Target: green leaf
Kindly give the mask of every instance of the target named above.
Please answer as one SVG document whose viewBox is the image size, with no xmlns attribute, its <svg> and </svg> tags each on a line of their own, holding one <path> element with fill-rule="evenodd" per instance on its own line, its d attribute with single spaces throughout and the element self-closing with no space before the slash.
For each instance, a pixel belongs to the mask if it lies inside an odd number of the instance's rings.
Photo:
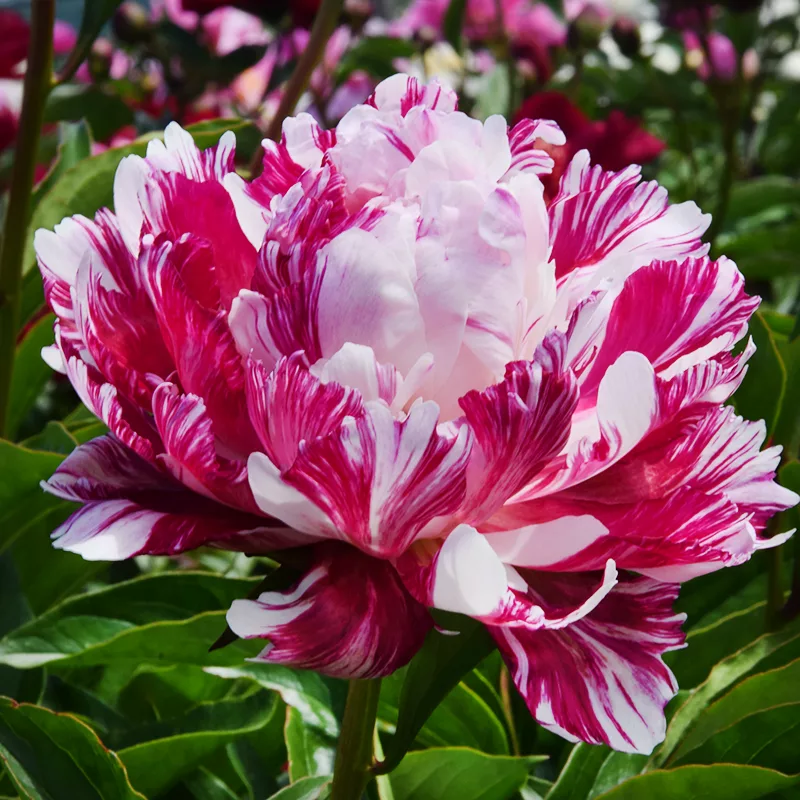
<svg viewBox="0 0 800 800">
<path fill-rule="evenodd" d="M 0 759 L 23 797 L 49 800 L 142 800 L 142 796 L 132 788 L 119 757 L 106 748 L 91 728 L 72 716 L 53 712 L 33 705 L 19 704 L 8 698 L 0 698 Z"/>
<path fill-rule="evenodd" d="M 756 312 L 751 320 L 749 332 L 755 342 L 757 350 L 748 364 L 748 371 L 742 384 L 735 395 L 736 410 L 746 418 L 752 420 L 765 419 L 767 426 L 767 435 L 771 435 L 778 421 L 783 404 L 787 380 L 786 369 L 777 347 L 774 335 L 760 313 Z"/>
<path fill-rule="evenodd" d="M 800 269 L 800 222 L 794 221 L 783 224 L 744 231 L 732 236 L 720 237 L 720 244 L 718 250 L 734 260 L 746 278 L 752 280 L 773 278 L 781 275 L 796 274 Z"/>
<path fill-rule="evenodd" d="M 738 182 L 732 187 L 726 218 L 726 225 L 733 225 L 742 219 L 762 213 L 765 208 L 781 205 L 793 205 L 800 206 L 800 181 L 780 175 L 766 175 Z"/>
<path fill-rule="evenodd" d="M 443 32 L 445 40 L 460 54 L 463 50 L 463 38 L 462 34 L 467 0 L 450 0 L 443 21 Z"/>
<path fill-rule="evenodd" d="M 64 458 L 61 454 L 31 450 L 0 439 L 0 553 L 14 541 L 14 539 L 30 528 L 38 520 L 55 509 L 65 507 L 64 501 L 46 494 L 41 489 L 40 482 L 50 477 Z"/>
<path fill-rule="evenodd" d="M 204 573 L 170 572 L 146 576 L 110 586 L 69 599 L 0 640 L 0 662 L 20 668 L 28 668 L 46 664 L 52 670 L 130 662 L 157 665 L 192 664 L 200 666 L 221 665 L 239 665 L 244 658 L 254 655 L 262 643 L 238 641 L 229 647 L 209 653 L 207 649 L 225 627 L 225 613 L 232 601 L 247 594 L 256 581 L 226 578 Z"/>
<path fill-rule="evenodd" d="M 326 787 L 329 782 L 329 778 L 325 777 L 310 777 L 299 780 L 284 788 L 272 796 L 269 800 L 320 800 Z"/>
<path fill-rule="evenodd" d="M 53 343 L 53 325 L 55 318 L 53 314 L 47 314 L 28 330 L 16 350 L 9 401 L 8 423 L 8 437 L 13 439 L 48 380 L 52 377 L 53 371 L 44 361 L 41 356 L 42 348 Z"/>
<path fill-rule="evenodd" d="M 238 795 L 231 789 L 220 779 L 215 775 L 207 770 L 202 768 L 183 781 L 185 786 L 196 800 L 239 800 Z"/>
<path fill-rule="evenodd" d="M 510 88 L 509 77 L 507 67 L 504 63 L 500 63 L 490 72 L 481 77 L 481 85 L 472 114 L 482 121 L 495 114 L 505 114 L 509 105 Z"/>
<path fill-rule="evenodd" d="M 740 650 L 717 664 L 706 679 L 686 700 L 673 716 L 667 729 L 665 741 L 655 752 L 649 761 L 650 767 L 660 767 L 667 763 L 704 710 L 712 701 L 748 674 L 773 667 L 777 658 L 783 663 L 800 655 L 800 618 L 779 631 L 763 635 Z"/>
<path fill-rule="evenodd" d="M 336 68 L 336 79 L 339 83 L 344 80 L 353 72 L 357 70 L 362 70 L 380 79 L 389 77 L 396 72 L 394 65 L 395 60 L 399 58 L 410 58 L 416 51 L 416 46 L 411 42 L 406 40 L 384 36 L 372 36 L 363 38 L 344 54 Z"/>
<path fill-rule="evenodd" d="M 31 208 L 35 209 L 42 197 L 46 194 L 65 171 L 84 159 L 89 157 L 91 153 L 91 138 L 87 124 L 83 120 L 75 123 L 61 123 L 58 127 L 58 147 L 56 156 L 47 174 L 34 188 L 31 199 Z"/>
<path fill-rule="evenodd" d="M 68 80 L 75 72 L 86 57 L 93 43 L 113 14 L 121 0 L 93 0 L 84 4 L 83 16 L 76 44 L 66 60 L 59 76 L 60 81 Z"/>
<path fill-rule="evenodd" d="M 49 123 L 61 121 L 71 121 L 76 122 L 83 119 L 87 122 L 96 141 L 106 141 L 122 127 L 133 124 L 134 120 L 133 111 L 118 94 L 113 94 L 95 85 L 63 84 L 58 86 L 49 94 L 44 111 L 44 122 Z"/>
<path fill-rule="evenodd" d="M 206 667 L 207 672 L 221 678 L 231 679 L 246 678 L 254 681 L 264 687 L 278 692 L 286 704 L 296 710 L 306 725 L 319 730 L 333 739 L 339 735 L 339 723 L 332 709 L 333 701 L 331 690 L 332 679 L 327 679 L 315 672 L 304 670 L 295 670 L 280 664 L 248 663 L 233 667 Z"/>
<path fill-rule="evenodd" d="M 797 734 L 787 740 L 786 733 L 796 730 L 800 724 L 800 659 L 783 667 L 756 675 L 743 681 L 706 709 L 698 718 L 670 760 L 675 762 L 710 763 L 721 760 L 737 763 L 750 763 L 782 771 L 791 771 L 797 768 Z"/>
<path fill-rule="evenodd" d="M 463 681 L 450 691 L 432 712 L 414 741 L 419 745 L 433 747 L 464 746 L 490 753 L 502 755 L 509 753 L 509 744 L 504 725 L 498 716 L 480 696 Z M 382 682 L 379 716 L 382 721 L 393 725 L 397 725 L 399 701 L 406 674 L 402 669 Z"/>
<path fill-rule="evenodd" d="M 526 782 L 531 767 L 546 757 L 528 757 L 494 756 L 466 748 L 441 748 L 418 751 L 408 754 L 398 768 L 391 773 L 390 778 L 395 800 L 438 800 L 442 798 L 457 798 L 461 800 L 510 800 Z"/>
<path fill-rule="evenodd" d="M 428 718 L 451 690 L 457 686 L 463 676 L 470 671 L 494 649 L 494 643 L 483 625 L 468 618 L 449 614 L 447 627 L 459 633 L 447 635 L 434 630 L 429 633 L 422 648 L 412 660 L 407 669 L 399 700 L 398 716 L 395 734 L 387 749 L 382 771 L 391 771 L 401 760 L 413 743 Z"/>
<path fill-rule="evenodd" d="M 202 764 L 206 758 L 226 744 L 266 726 L 275 710 L 275 695 L 265 691 L 234 701 L 202 704 L 181 717 L 136 729 L 127 735 L 137 741 L 117 751 L 126 767 L 132 784 L 147 797 L 161 793 Z"/>
<path fill-rule="evenodd" d="M 738 800 L 753 800 L 796 786 L 800 780 L 797 776 L 788 776 L 778 772 L 757 767 L 727 764 L 720 764 L 712 766 L 685 766 L 670 770 L 656 770 L 631 778 L 610 791 L 599 796 L 603 800 L 675 800 L 679 798 L 704 798 L 713 799 L 734 798 Z"/>
<path fill-rule="evenodd" d="M 300 713 L 296 709 L 289 707 L 285 727 L 285 739 L 288 755 L 290 780 L 294 781 L 307 777 L 328 776 L 333 773 L 336 741 L 315 729 L 306 725 Z"/>
<path fill-rule="evenodd" d="M 67 456 L 78 444 L 77 439 L 67 430 L 63 424 L 51 419 L 40 432 L 19 443 L 24 447 L 33 450 L 42 450 Z"/>
<path fill-rule="evenodd" d="M 617 785 L 627 778 L 640 772 L 647 760 L 646 756 L 616 752 L 607 747 L 578 743 L 573 748 L 556 781 L 546 796 L 546 800 L 590 800 L 599 794 Z"/>
<path fill-rule="evenodd" d="M 707 678 L 714 665 L 731 654 L 744 647 L 763 633 L 766 619 L 766 601 L 763 600 L 753 605 L 725 616 L 706 627 L 691 629 L 687 635 L 687 648 L 667 653 L 665 660 L 675 674 L 679 686 L 685 689 L 694 687 Z"/>
</svg>

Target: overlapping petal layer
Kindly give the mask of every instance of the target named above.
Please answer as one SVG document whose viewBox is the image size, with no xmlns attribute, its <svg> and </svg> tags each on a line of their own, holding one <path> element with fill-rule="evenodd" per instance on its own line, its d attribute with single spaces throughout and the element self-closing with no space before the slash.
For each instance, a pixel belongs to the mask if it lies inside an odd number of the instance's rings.
<svg viewBox="0 0 800 800">
<path fill-rule="evenodd" d="M 110 427 L 110 435 L 75 450 L 45 488 L 85 504 L 56 534 L 56 545 L 96 559 L 181 551 L 206 544 L 250 553 L 302 547 L 309 567 L 293 588 L 235 604 L 229 619 L 237 634 L 271 641 L 261 657 L 352 678 L 387 674 L 411 658 L 431 624 L 426 605 L 472 615 L 490 628 L 534 716 L 565 736 L 648 752 L 663 734 L 663 708 L 676 686 L 660 655 L 681 644 L 680 619 L 670 612 L 679 582 L 741 561 L 784 537 L 761 538 L 768 518 L 799 499 L 773 482 L 780 450 L 762 448 L 766 429 L 722 406 L 742 380 L 753 346 L 732 355 L 757 304 L 731 260 L 709 261 L 701 238 L 709 219 L 692 203 L 669 205 L 664 189 L 642 179 L 636 166 L 615 174 L 591 165 L 585 151 L 575 155 L 552 198 L 541 185 L 553 162 L 539 144 L 563 144 L 563 134 L 547 120 L 525 120 L 510 131 L 500 116 L 478 122 L 457 111 L 455 94 L 398 74 L 326 132 L 307 114 L 287 120 L 280 143 L 266 142 L 263 173 L 249 183 L 235 173 L 232 136 L 202 154 L 178 127 L 120 166 L 115 185 L 115 212 L 63 221 L 54 232 L 38 231 L 36 245 L 48 300 L 57 314 L 56 343 L 45 356 L 69 376 L 84 403 Z"/>
</svg>

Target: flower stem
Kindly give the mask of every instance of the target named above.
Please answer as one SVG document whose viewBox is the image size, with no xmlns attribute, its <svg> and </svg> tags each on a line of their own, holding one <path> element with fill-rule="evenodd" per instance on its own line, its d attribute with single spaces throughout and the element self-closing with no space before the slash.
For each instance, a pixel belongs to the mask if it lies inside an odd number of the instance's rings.
<svg viewBox="0 0 800 800">
<path fill-rule="evenodd" d="M 43 117 L 44 104 L 52 84 L 52 45 L 55 8 L 55 0 L 33 0 L 32 7 L 30 44 L 23 89 L 23 98 L 0 254 L 0 437 L 6 434 L 9 400 L 21 303 L 21 281 L 26 237 L 30 214 L 30 202 Z"/>
<path fill-rule="evenodd" d="M 330 800 L 359 800 L 370 777 L 369 769 L 372 763 L 373 751 L 373 739 L 380 687 L 380 680 L 352 680 L 350 683 L 336 758 Z"/>
<path fill-rule="evenodd" d="M 292 114 L 298 101 L 308 86 L 313 72 L 323 55 L 327 43 L 341 15 L 345 0 L 323 0 L 316 14 L 307 45 L 300 57 L 285 87 L 278 107 L 267 128 L 266 137 L 276 142 L 280 139 L 283 121 Z M 253 157 L 250 167 L 253 177 L 261 173 L 263 149 L 259 147 Z"/>
</svg>

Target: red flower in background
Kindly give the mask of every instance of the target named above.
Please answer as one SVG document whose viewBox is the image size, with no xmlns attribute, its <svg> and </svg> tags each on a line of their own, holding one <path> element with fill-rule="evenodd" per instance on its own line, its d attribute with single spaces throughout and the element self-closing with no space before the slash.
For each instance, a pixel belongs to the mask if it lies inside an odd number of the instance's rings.
<svg viewBox="0 0 800 800">
<path fill-rule="evenodd" d="M 549 193 L 555 192 L 564 169 L 575 154 L 582 149 L 588 150 L 592 161 L 607 170 L 618 171 L 632 164 L 644 164 L 656 158 L 665 148 L 665 143 L 644 129 L 637 118 L 628 117 L 619 110 L 613 110 L 605 120 L 591 120 L 564 94 L 554 91 L 538 92 L 525 100 L 515 117 L 515 123 L 525 119 L 547 119 L 555 121 L 568 138 L 565 145 L 544 145 L 555 161 L 553 172 L 544 182 Z"/>
<path fill-rule="evenodd" d="M 17 66 L 26 58 L 30 34 L 29 26 L 26 20 L 16 12 L 0 9 L 0 78 L 18 77 Z"/>
</svg>

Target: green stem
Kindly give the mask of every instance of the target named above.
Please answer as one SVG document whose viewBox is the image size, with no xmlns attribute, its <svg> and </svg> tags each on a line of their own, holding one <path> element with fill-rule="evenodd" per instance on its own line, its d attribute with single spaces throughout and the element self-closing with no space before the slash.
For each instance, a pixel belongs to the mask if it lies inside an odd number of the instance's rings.
<svg viewBox="0 0 800 800">
<path fill-rule="evenodd" d="M 30 213 L 30 202 L 43 117 L 44 104 L 52 84 L 52 45 L 55 8 L 55 0 L 33 0 L 32 7 L 30 44 L 23 89 L 23 99 L 13 165 L 0 257 L 0 436 L 6 435 L 9 400 L 21 304 L 21 281 L 26 237 Z"/>
<path fill-rule="evenodd" d="M 316 14 L 307 45 L 300 57 L 292 74 L 285 86 L 279 105 L 267 128 L 266 137 L 276 142 L 280 139 L 283 121 L 292 114 L 298 101 L 308 86 L 313 72 L 323 55 L 327 42 L 334 30 L 343 10 L 344 0 L 324 0 Z M 251 173 L 254 177 L 260 173 L 262 165 L 263 149 L 259 147 L 253 157 L 251 164 Z"/>
<path fill-rule="evenodd" d="M 511 690 L 511 677 L 508 668 L 502 663 L 500 677 L 500 692 L 503 709 L 504 714 L 509 731 L 513 754 L 517 756 L 521 753 L 514 717 Z"/>
<path fill-rule="evenodd" d="M 373 740 L 380 687 L 380 680 L 352 680 L 350 683 L 336 758 L 330 800 L 359 800 L 371 776 L 370 771 L 373 755 Z"/>
</svg>

